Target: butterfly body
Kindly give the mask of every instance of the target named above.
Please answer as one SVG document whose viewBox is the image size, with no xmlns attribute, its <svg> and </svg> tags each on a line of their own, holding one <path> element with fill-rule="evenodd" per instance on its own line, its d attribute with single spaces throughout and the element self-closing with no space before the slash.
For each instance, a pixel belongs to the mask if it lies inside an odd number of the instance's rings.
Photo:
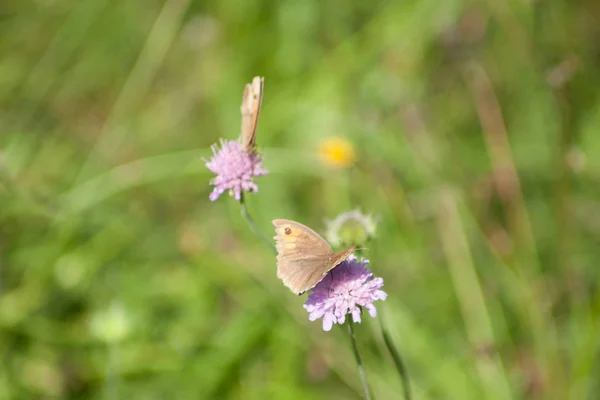
<svg viewBox="0 0 600 400">
<path fill-rule="evenodd" d="M 317 285 L 326 275 L 329 271 L 339 264 L 355 250 L 354 246 L 338 252 L 334 252 L 328 243 L 317 233 L 303 224 L 294 221 L 282 219 L 273 220 L 276 233 L 277 267 L 277 275 L 290 290 L 296 294 L 301 294 Z"/>
</svg>

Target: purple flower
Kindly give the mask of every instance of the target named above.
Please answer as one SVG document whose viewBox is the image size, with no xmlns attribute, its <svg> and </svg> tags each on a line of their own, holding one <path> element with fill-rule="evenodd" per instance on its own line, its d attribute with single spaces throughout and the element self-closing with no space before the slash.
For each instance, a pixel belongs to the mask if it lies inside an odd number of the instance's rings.
<svg viewBox="0 0 600 400">
<path fill-rule="evenodd" d="M 358 260 L 355 256 L 351 255 L 327 274 L 324 279 L 313 288 L 303 307 L 310 313 L 309 320 L 313 321 L 319 318 L 323 317 L 323 331 L 329 331 L 334 323 L 344 324 L 346 314 L 351 314 L 354 322 L 361 322 L 361 310 L 359 306 L 367 309 L 371 317 L 376 317 L 377 313 L 372 303 L 377 300 L 383 300 L 387 299 L 387 294 L 380 289 L 383 285 L 383 278 L 374 277 L 372 273 L 366 266 L 370 261 L 364 259 Z"/>
<path fill-rule="evenodd" d="M 258 187 L 251 178 L 268 174 L 268 171 L 262 167 L 262 157 L 255 152 L 247 153 L 239 142 L 235 141 L 227 141 L 221 140 L 221 146 L 220 150 L 216 145 L 212 145 L 213 156 L 210 160 L 206 162 L 206 166 L 217 175 L 211 182 L 215 187 L 209 198 L 213 202 L 224 192 L 229 190 L 230 194 L 233 194 L 236 200 L 240 200 L 242 192 L 258 192 Z"/>
</svg>

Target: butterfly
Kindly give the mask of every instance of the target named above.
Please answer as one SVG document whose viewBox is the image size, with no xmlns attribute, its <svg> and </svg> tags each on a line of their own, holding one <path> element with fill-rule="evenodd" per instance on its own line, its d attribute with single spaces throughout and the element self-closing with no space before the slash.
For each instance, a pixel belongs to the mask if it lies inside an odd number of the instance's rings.
<svg viewBox="0 0 600 400">
<path fill-rule="evenodd" d="M 241 105 L 242 122 L 241 129 L 241 144 L 248 153 L 255 151 L 256 132 L 261 105 L 262 103 L 264 87 L 264 78 L 257 76 L 253 78 L 252 83 L 246 84 Z"/>
<path fill-rule="evenodd" d="M 292 292 L 299 295 L 316 286 L 326 275 L 330 271 L 350 255 L 357 248 L 353 246 L 338 252 L 334 252 L 326 240 L 313 230 L 298 222 L 284 219 L 276 219 L 272 221 L 275 228 L 276 234 L 277 266 L 277 275 Z"/>
</svg>

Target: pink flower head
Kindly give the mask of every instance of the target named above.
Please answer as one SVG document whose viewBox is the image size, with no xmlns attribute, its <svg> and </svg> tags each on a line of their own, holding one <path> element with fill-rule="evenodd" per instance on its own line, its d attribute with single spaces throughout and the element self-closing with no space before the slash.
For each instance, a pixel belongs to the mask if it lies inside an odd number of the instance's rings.
<svg viewBox="0 0 600 400">
<path fill-rule="evenodd" d="M 354 322 L 361 322 L 361 311 L 360 307 L 364 307 L 372 317 L 376 317 L 377 313 L 372 303 L 377 300 L 383 300 L 387 299 L 387 294 L 380 289 L 383 285 L 383 279 L 379 277 L 374 277 L 371 271 L 366 267 L 370 261 L 364 259 L 358 260 L 355 256 L 351 255 L 327 274 L 324 279 L 313 288 L 304 306 L 309 314 L 309 320 L 313 321 L 319 318 L 323 318 L 323 331 L 330 331 L 334 323 L 344 324 L 346 314 L 351 314 Z"/>
<path fill-rule="evenodd" d="M 212 145 L 213 156 L 210 160 L 206 162 L 206 166 L 217 175 L 210 183 L 215 186 L 209 198 L 213 202 L 224 192 L 228 190 L 234 196 L 236 200 L 240 200 L 242 192 L 258 192 L 258 187 L 252 178 L 256 176 L 267 175 L 268 171 L 262 167 L 262 157 L 255 152 L 246 152 L 241 144 L 235 140 L 227 141 L 221 140 L 221 146 L 220 150 L 216 145 Z"/>
</svg>

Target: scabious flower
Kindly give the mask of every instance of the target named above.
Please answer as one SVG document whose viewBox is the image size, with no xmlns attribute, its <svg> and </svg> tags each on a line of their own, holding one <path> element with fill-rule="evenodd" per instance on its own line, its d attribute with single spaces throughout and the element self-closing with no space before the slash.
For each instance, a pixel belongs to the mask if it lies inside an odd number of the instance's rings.
<svg viewBox="0 0 600 400">
<path fill-rule="evenodd" d="M 376 309 L 372 303 L 377 300 L 384 300 L 388 297 L 384 291 L 380 290 L 383 285 L 383 279 L 379 277 L 374 277 L 371 271 L 366 267 L 370 261 L 363 259 L 358 260 L 355 256 L 351 255 L 327 274 L 325 278 L 313 288 L 304 306 L 309 314 L 309 320 L 313 321 L 323 317 L 323 331 L 330 331 L 334 323 L 343 324 L 347 314 L 351 314 L 354 322 L 361 322 L 361 307 L 365 308 L 373 318 L 377 315 Z"/>
<path fill-rule="evenodd" d="M 361 213 L 359 209 L 339 214 L 334 220 L 326 221 L 327 229 L 325 234 L 328 241 L 335 245 L 345 244 L 346 245 L 362 245 L 368 240 L 375 236 L 377 221 L 370 215 Z"/>
<path fill-rule="evenodd" d="M 246 152 L 240 143 L 232 140 L 228 141 L 221 140 L 221 149 L 214 145 L 212 146 L 213 156 L 210 160 L 206 162 L 206 166 L 217 175 L 210 183 L 215 186 L 209 197 L 211 201 L 215 201 L 223 192 L 228 191 L 233 194 L 236 200 L 240 200 L 242 192 L 258 192 L 258 187 L 253 180 L 254 177 L 268 174 L 268 171 L 262 167 L 263 158 L 255 152 Z"/>
</svg>

